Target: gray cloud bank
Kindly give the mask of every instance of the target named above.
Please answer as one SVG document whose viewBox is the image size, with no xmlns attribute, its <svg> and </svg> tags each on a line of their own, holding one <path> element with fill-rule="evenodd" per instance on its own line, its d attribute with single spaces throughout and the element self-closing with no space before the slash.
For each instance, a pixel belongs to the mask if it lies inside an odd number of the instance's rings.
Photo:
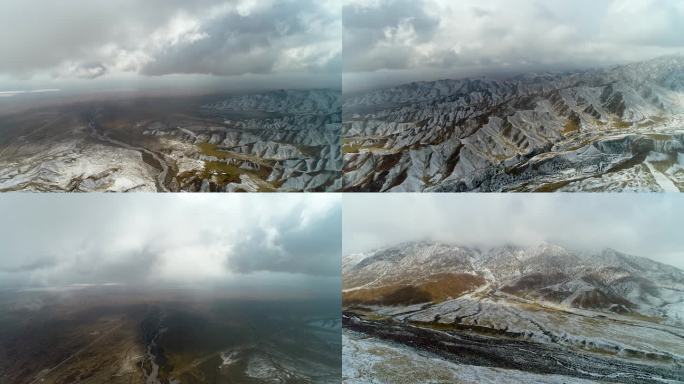
<svg viewBox="0 0 684 384">
<path fill-rule="evenodd" d="M 684 3 L 678 0 L 608 0 L 604 1 L 582 0 L 573 1 L 551 0 L 344 0 L 343 13 L 344 30 L 343 34 L 345 85 L 355 86 L 369 81 L 402 82 L 460 76 L 538 70 L 580 68 L 615 64 L 648 59 L 663 55 L 684 52 Z"/>
<path fill-rule="evenodd" d="M 684 269 L 684 242 L 681 235 L 681 221 L 684 216 L 684 197 L 678 194 L 662 195 L 640 194 L 561 194 L 557 195 L 473 194 L 395 194 L 389 195 L 345 195 L 343 203 L 343 253 L 348 254 L 407 241 L 428 239 L 464 245 L 487 247 L 509 244 L 527 246 L 547 242 L 581 250 L 598 250 L 610 248 L 648 258 Z"/>
<path fill-rule="evenodd" d="M 304 195 L 186 196 L 136 195 L 114 196 L 107 195 L 63 196 L 9 194 L 0 199 L 0 285 L 52 286 L 70 284 L 101 284 L 105 283 L 218 285 L 249 281 L 262 285 L 274 282 L 293 281 L 335 284 L 339 280 L 341 251 L 341 204 L 337 195 Z"/>
<path fill-rule="evenodd" d="M 57 83 L 93 80 L 147 84 L 150 78 L 169 76 L 189 76 L 201 83 L 203 75 L 215 78 L 247 78 L 251 83 L 279 81 L 279 87 L 301 85 L 301 78 L 284 81 L 289 75 L 309 75 L 313 86 L 337 85 L 344 71 L 344 86 L 352 91 L 357 88 L 450 77 L 508 74 L 528 71 L 573 69 L 624 63 L 684 52 L 684 2 L 677 0 L 457 0 L 144 0 L 77 0 L 47 1 L 5 0 L 0 3 L 0 53 L 0 83 L 4 87 L 35 83 L 38 88 L 52 87 Z M 179 79 L 169 77 L 168 82 L 176 83 Z M 229 86 L 243 86 L 239 81 Z"/>
<path fill-rule="evenodd" d="M 322 73 L 339 76 L 341 69 L 341 28 L 340 5 L 339 0 L 196 0 L 192 1 L 170 0 L 72 0 L 39 2 L 20 0 L 0 1 L 0 48 L 3 58 L 0 62 L 0 77 L 7 79 L 88 79 L 126 74 L 141 75 L 195 74 L 223 76 L 240 76 L 250 74 Z"/>
</svg>

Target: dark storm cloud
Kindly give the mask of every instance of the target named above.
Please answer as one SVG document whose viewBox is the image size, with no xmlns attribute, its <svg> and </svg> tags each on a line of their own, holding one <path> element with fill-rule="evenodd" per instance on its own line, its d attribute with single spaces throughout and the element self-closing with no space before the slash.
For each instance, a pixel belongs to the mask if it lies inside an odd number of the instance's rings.
<svg viewBox="0 0 684 384">
<path fill-rule="evenodd" d="M 684 215 L 684 195 L 678 194 L 661 195 L 655 194 L 534 194 L 528 195 L 500 194 L 393 194 L 378 196 L 345 196 L 343 223 L 343 250 L 345 254 L 366 251 L 373 248 L 397 244 L 406 241 L 429 239 L 451 243 L 486 247 L 510 244 L 530 246 L 548 242 L 577 249 L 596 250 L 610 248 L 645 257 L 684 269 L 684 243 L 681 236 L 681 219 Z"/>
<path fill-rule="evenodd" d="M 118 196 L 96 194 L 84 196 L 24 195 L 9 194 L 0 199 L 0 285 L 28 285 L 49 286 L 75 284 L 227 284 L 245 278 L 266 284 L 297 276 L 334 281 L 339 280 L 339 267 L 341 251 L 339 197 L 330 195 L 306 196 L 301 195 L 189 196 L 132 195 Z"/>
<path fill-rule="evenodd" d="M 341 207 L 335 207 L 322 216 L 311 219 L 305 218 L 295 212 L 290 215 L 284 216 L 282 221 L 276 223 L 270 228 L 263 228 L 255 232 L 251 237 L 247 238 L 234 249 L 233 255 L 229 260 L 229 267 L 239 272 L 254 272 L 263 271 L 300 273 L 325 276 L 338 276 L 340 272 L 341 244 Z"/>
<path fill-rule="evenodd" d="M 126 0 L 116 1 L 94 0 L 66 0 L 58 2 L 34 2 L 19 0 L 0 1 L 0 48 L 3 58 L 0 62 L 0 76 L 10 79 L 55 78 L 97 78 L 109 74 L 134 74 L 155 75 L 178 74 L 206 74 L 228 76 L 315 71 L 322 72 L 334 66 L 341 49 L 341 24 L 338 0 L 265 0 L 256 2 L 245 0 L 202 0 L 192 1 L 170 0 Z"/>
</svg>

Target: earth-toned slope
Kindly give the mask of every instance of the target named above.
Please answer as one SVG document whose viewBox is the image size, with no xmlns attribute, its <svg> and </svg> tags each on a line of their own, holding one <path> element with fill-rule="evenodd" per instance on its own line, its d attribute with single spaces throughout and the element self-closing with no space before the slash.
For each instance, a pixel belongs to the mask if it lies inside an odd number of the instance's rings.
<svg viewBox="0 0 684 384">
<path fill-rule="evenodd" d="M 406 243 L 361 254 L 346 256 L 343 262 L 344 299 L 360 303 L 382 303 L 383 297 L 395 297 L 394 305 L 400 303 L 393 294 L 404 294 L 414 302 L 418 296 L 425 299 L 421 302 L 440 301 L 446 297 L 437 292 L 453 292 L 452 298 L 467 292 L 485 288 L 531 300 L 551 303 L 563 306 L 621 313 L 634 313 L 661 318 L 663 322 L 684 325 L 684 271 L 644 258 L 629 255 L 610 249 L 597 252 L 576 252 L 549 243 L 531 247 L 505 246 L 486 249 L 423 241 Z"/>
<path fill-rule="evenodd" d="M 577 252 L 549 244 L 530 247 L 506 246 L 484 249 L 423 241 L 403 244 L 366 253 L 351 255 L 343 259 L 343 289 L 345 341 L 343 362 L 345 382 L 375 381 L 381 383 L 410 382 L 476 382 L 478 374 L 492 382 L 506 378 L 507 382 L 570 383 L 590 381 L 628 383 L 671 383 L 684 381 L 684 271 L 644 258 L 627 255 L 610 249 L 597 252 Z"/>
<path fill-rule="evenodd" d="M 684 57 L 668 57 L 609 69 L 569 73 L 531 74 L 503 80 L 483 79 L 446 80 L 415 83 L 346 96 L 343 107 L 344 190 L 356 191 L 674 191 L 684 190 Z"/>
<path fill-rule="evenodd" d="M 284 90 L 257 94 L 226 96 L 150 98 L 75 103 L 66 106 L 50 107 L 0 117 L 0 124 L 3 134 L 0 144 L 0 191 L 26 190 L 45 191 L 325 191 L 341 189 L 340 123 L 341 119 L 340 92 L 332 90 Z"/>
</svg>

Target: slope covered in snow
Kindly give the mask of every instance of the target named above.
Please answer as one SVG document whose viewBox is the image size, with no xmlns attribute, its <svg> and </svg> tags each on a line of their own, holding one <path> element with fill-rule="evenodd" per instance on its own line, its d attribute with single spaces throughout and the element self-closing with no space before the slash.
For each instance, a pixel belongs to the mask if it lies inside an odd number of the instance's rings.
<svg viewBox="0 0 684 384">
<path fill-rule="evenodd" d="M 650 61 L 612 68 L 569 73 L 528 74 L 500 80 L 482 78 L 413 83 L 346 96 L 343 106 L 344 189 L 354 191 L 623 191 L 627 190 L 654 191 L 684 188 L 684 172 L 680 157 L 684 150 L 684 57 L 665 57 Z M 651 168 L 646 158 L 657 159 Z"/>
<path fill-rule="evenodd" d="M 354 383 L 372 379 L 376 382 L 469 382 L 477 377 L 481 380 L 520 382 L 561 382 L 672 383 L 684 381 L 684 271 L 652 260 L 609 249 L 593 252 L 581 252 L 546 243 L 524 247 L 509 245 L 485 249 L 425 241 L 405 243 L 346 258 L 343 276 L 344 373 L 346 382 Z"/>
<path fill-rule="evenodd" d="M 226 191 L 332 191 L 341 189 L 341 164 L 340 137 L 341 121 L 340 90 L 284 90 L 251 94 L 169 98 L 95 101 L 47 108 L 14 115 L 0 116 L 0 124 L 4 127 L 0 145 L 0 191 L 30 190 L 51 191 Z"/>
<path fill-rule="evenodd" d="M 625 254 L 611 249 L 594 252 L 578 252 L 551 244 L 523 247 L 509 245 L 485 249 L 425 241 L 405 243 L 373 251 L 357 259 L 346 259 L 343 269 L 343 282 L 347 300 L 362 302 L 382 303 L 383 298 L 399 291 L 409 293 L 409 287 L 415 290 L 410 301 L 417 302 L 415 297 L 423 297 L 430 302 L 431 295 L 419 295 L 420 291 L 435 291 L 435 285 L 441 285 L 451 293 L 459 281 L 467 281 L 466 288 L 455 292 L 463 294 L 485 286 L 492 290 L 535 301 L 551 303 L 569 308 L 577 308 L 624 314 L 633 313 L 660 318 L 664 323 L 683 324 L 680 309 L 684 301 L 684 271 L 649 259 Z"/>
</svg>

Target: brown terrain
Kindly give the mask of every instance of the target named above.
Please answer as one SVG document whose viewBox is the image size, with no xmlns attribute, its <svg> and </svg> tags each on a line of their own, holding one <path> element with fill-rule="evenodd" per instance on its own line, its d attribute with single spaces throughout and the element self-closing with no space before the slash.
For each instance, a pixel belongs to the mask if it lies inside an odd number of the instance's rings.
<svg viewBox="0 0 684 384">
<path fill-rule="evenodd" d="M 343 292 L 343 301 L 344 305 L 364 304 L 369 305 L 407 305 L 428 302 L 439 302 L 458 297 L 485 284 L 485 280 L 481 276 L 463 273 L 453 273 L 449 274 L 436 274 L 418 284 L 404 284 L 400 283 L 374 288 L 362 288 Z"/>
</svg>

